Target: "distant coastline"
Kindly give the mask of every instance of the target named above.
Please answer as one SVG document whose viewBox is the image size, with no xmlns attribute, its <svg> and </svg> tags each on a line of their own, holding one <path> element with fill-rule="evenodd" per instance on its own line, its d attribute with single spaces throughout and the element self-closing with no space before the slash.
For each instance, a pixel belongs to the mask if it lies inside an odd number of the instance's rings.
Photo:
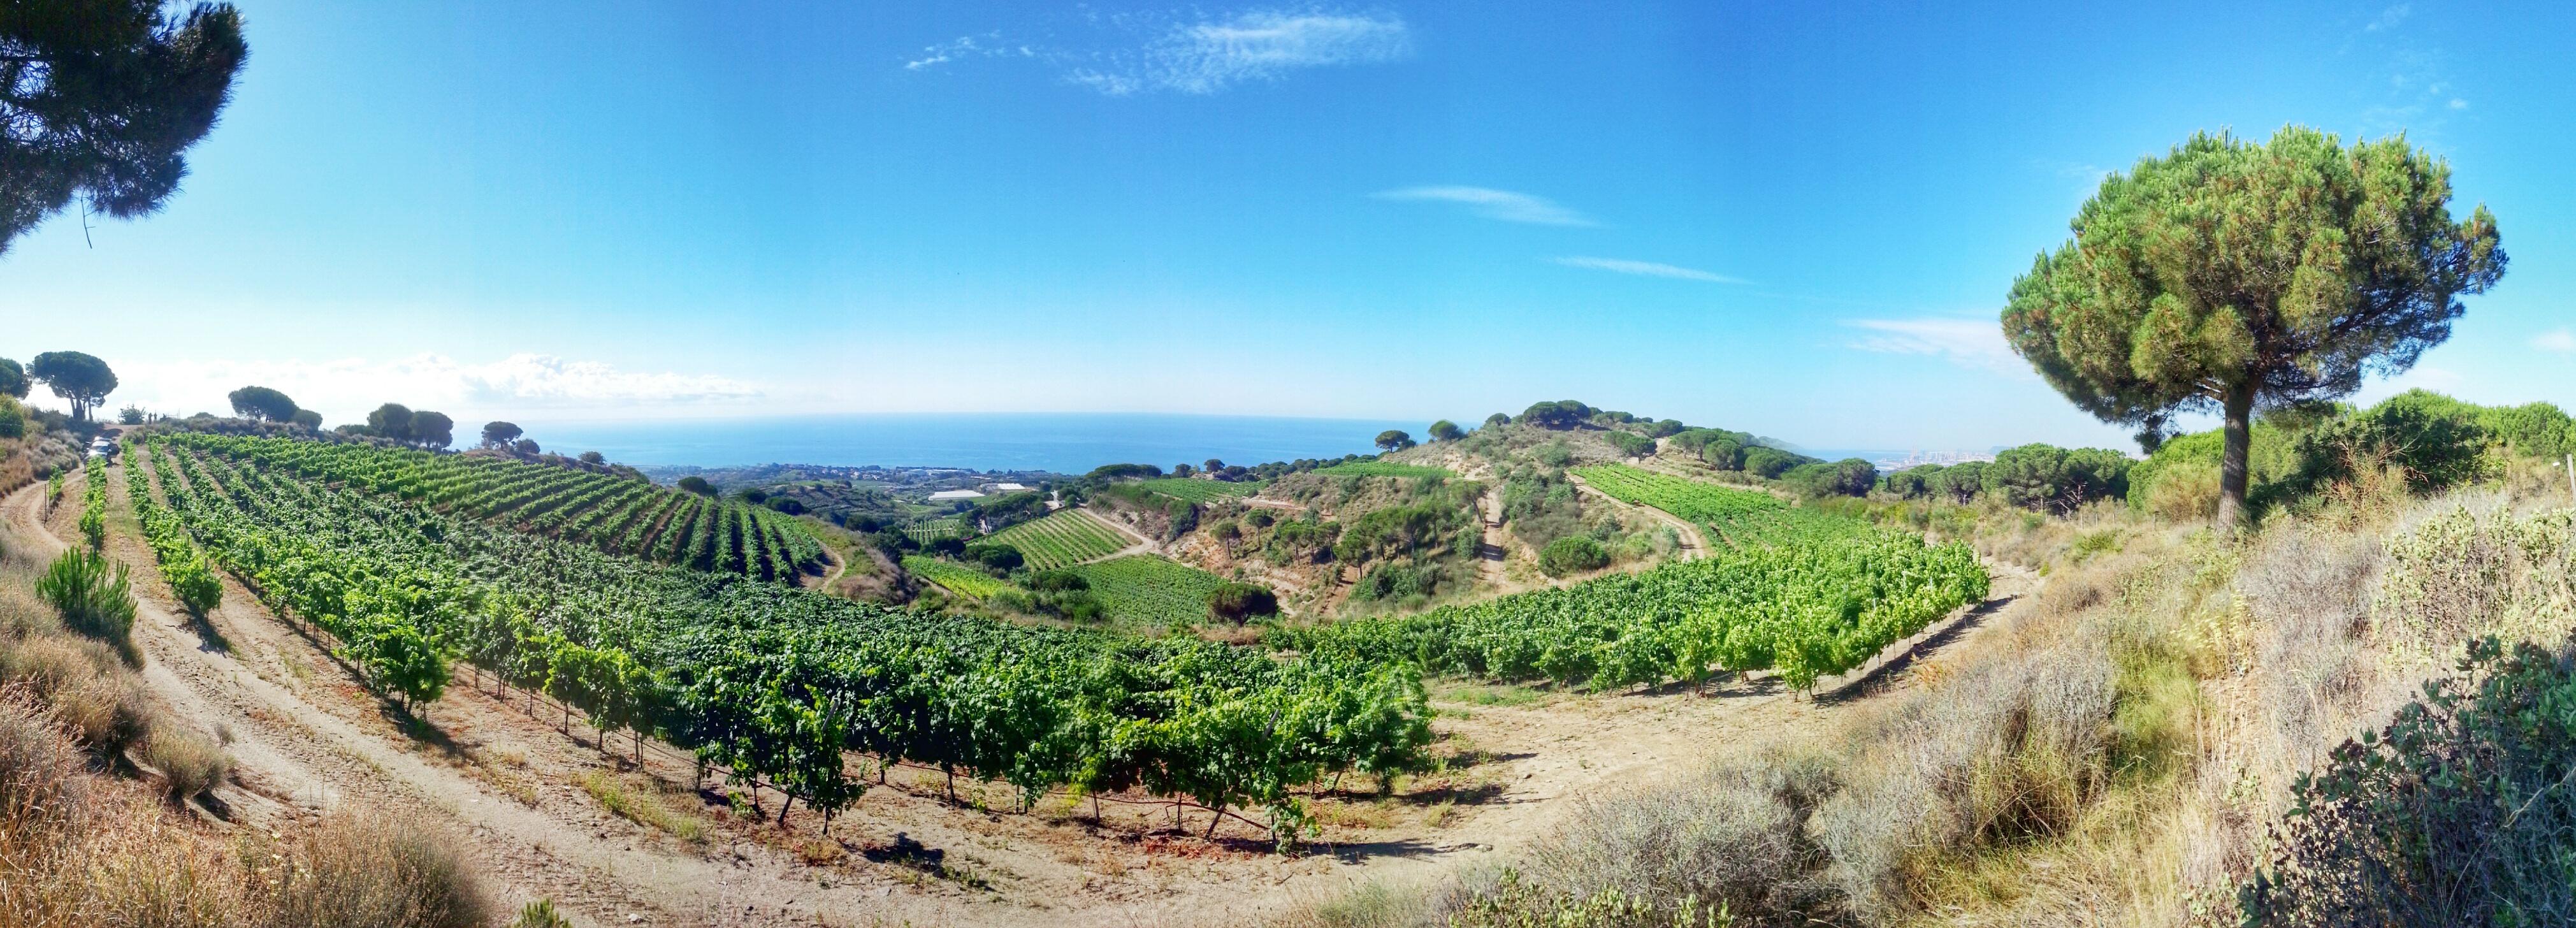
<svg viewBox="0 0 2576 928">
<path fill-rule="evenodd" d="M 1403 429 L 1420 439 L 1429 423 L 1388 420 L 1132 413 L 955 413 L 951 414 L 850 414 L 705 421 L 569 422 L 521 421 L 529 436 L 549 450 L 570 454 L 596 450 L 612 461 L 637 465 L 739 466 L 771 463 L 955 467 L 982 470 L 1035 470 L 1079 474 L 1106 463 L 1199 464 L 1212 457 L 1237 465 L 1374 452 L 1373 440 L 1382 430 Z"/>
</svg>

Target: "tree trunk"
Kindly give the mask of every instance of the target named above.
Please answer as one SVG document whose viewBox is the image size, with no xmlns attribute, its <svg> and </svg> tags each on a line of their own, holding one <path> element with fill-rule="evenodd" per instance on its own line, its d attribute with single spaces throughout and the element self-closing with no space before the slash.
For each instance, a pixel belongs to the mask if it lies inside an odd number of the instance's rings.
<svg viewBox="0 0 2576 928">
<path fill-rule="evenodd" d="M 2220 472 L 2220 499 L 2216 522 L 2224 532 L 2242 527 L 2249 515 L 2245 502 L 2249 485 L 2250 422 L 2255 393 L 2253 385 L 2245 384 L 2233 388 L 2224 399 L 2224 441 Z"/>
<path fill-rule="evenodd" d="M 1212 811 L 1211 822 L 1202 839 L 1212 839 L 1213 833 L 1221 822 L 1224 814 L 1224 806 L 1219 803 Z"/>
<path fill-rule="evenodd" d="M 783 828 L 786 824 L 787 816 L 795 798 L 794 793 L 785 793 L 786 797 L 782 804 L 778 819 L 778 825 Z"/>
</svg>

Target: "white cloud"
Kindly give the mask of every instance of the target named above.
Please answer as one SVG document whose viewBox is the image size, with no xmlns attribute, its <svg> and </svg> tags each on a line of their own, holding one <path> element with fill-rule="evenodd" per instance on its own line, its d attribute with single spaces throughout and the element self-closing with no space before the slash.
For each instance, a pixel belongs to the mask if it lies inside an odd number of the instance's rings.
<svg viewBox="0 0 2576 928">
<path fill-rule="evenodd" d="M 2453 98 L 2448 103 L 2448 108 L 2455 110 L 2465 110 L 2469 105 L 2466 100 L 2459 98 Z"/>
<path fill-rule="evenodd" d="M 924 70 L 959 59 L 974 57 L 1033 57 L 1037 54 L 1034 48 L 1024 45 L 1011 45 L 1001 42 L 1001 34 L 997 31 L 978 36 L 962 36 L 952 41 L 924 47 L 922 58 L 907 60 L 904 65 L 905 69 L 917 71 Z"/>
<path fill-rule="evenodd" d="M 1509 191 L 1471 186 L 1427 186 L 1384 191 L 1374 194 L 1376 198 L 1401 201 L 1457 203 L 1466 206 L 1476 215 L 1496 220 L 1544 225 L 1589 226 L 1597 224 L 1591 219 L 1542 197 Z"/>
<path fill-rule="evenodd" d="M 2534 346 L 2544 351 L 2561 352 L 2576 352 L 2576 329 L 2563 327 L 2556 330 L 2544 333 L 2533 341 Z"/>
<path fill-rule="evenodd" d="M 2365 32 L 2378 32 L 2393 28 L 2402 23 L 2412 13 L 2411 4 L 2402 3 L 2384 9 L 2381 13 L 2364 27 Z"/>
<path fill-rule="evenodd" d="M 253 383 L 279 389 L 332 422 L 354 421 L 379 404 L 388 401 L 458 414 L 479 413 L 508 414 L 526 410 L 597 411 L 635 407 L 743 404 L 765 396 L 760 386 L 715 375 L 627 371 L 599 362 L 523 353 L 486 363 L 468 364 L 434 353 L 388 361 L 353 358 L 322 362 L 217 360 L 119 363 L 124 388 L 110 397 L 110 407 L 133 403 L 155 412 L 183 415 L 201 411 L 228 414 L 228 392 Z"/>
<path fill-rule="evenodd" d="M 1390 61 L 1410 54 L 1410 37 L 1405 22 L 1391 15 L 1286 14 L 1262 12 L 1242 15 L 1228 22 L 1187 26 L 1157 53 L 1158 73 L 1168 87 L 1190 93 L 1208 93 L 1245 80 L 1274 79 L 1290 69 Z"/>
<path fill-rule="evenodd" d="M 1553 263 L 1565 266 L 1600 270 L 1623 274 L 1661 277 L 1714 283 L 1739 284 L 1748 282 L 1739 278 L 1663 263 L 1623 259 L 1574 256 L 1552 258 Z"/>
<path fill-rule="evenodd" d="M 1345 12 L 1319 7 L 1252 9 L 1217 17 L 1201 15 L 1188 19 L 1157 13 L 1085 16 L 1085 28 L 1116 33 L 1088 46 L 1006 44 L 997 32 L 925 47 L 920 57 L 905 61 L 905 69 L 919 71 L 969 57 L 1015 57 L 1039 59 L 1062 69 L 1063 80 L 1115 97 L 1156 90 L 1205 95 L 1247 82 L 1278 80 L 1299 69 L 1385 62 L 1406 58 L 1412 52 L 1410 29 L 1400 16 L 1383 12 Z"/>
<path fill-rule="evenodd" d="M 2002 373 L 2027 375 L 2030 369 L 2011 349 L 1996 320 L 1949 317 L 1932 317 L 1912 319 L 1848 319 L 1844 324 L 1865 332 L 1848 347 L 1871 352 L 1936 356 L 1967 367 Z"/>
</svg>

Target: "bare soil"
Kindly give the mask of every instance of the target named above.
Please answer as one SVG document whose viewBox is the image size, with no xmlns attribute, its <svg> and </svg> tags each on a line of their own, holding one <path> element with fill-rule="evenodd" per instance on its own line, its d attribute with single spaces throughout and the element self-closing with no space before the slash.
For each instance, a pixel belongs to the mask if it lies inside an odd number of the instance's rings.
<svg viewBox="0 0 2576 928">
<path fill-rule="evenodd" d="M 777 792 L 702 788 L 684 754 L 655 742 L 603 736 L 536 695 L 496 687 L 463 667 L 446 696 L 410 717 L 368 692 L 315 633 L 273 615 L 236 585 L 203 621 L 175 605 L 124 512 L 109 551 L 136 569 L 137 631 L 149 684 L 188 723 L 223 737 L 237 761 L 235 782 L 216 792 L 237 827 L 274 828 L 339 807 L 416 810 L 454 821 L 507 904 L 548 896 L 588 925 L 1240 925 L 1370 880 L 1427 881 L 1463 865 L 1503 862 L 1568 812 L 1575 797 L 1647 783 L 1749 743 L 1804 730 L 1904 680 L 1913 662 L 1957 643 L 2032 583 L 2026 574 L 1998 573 L 1996 599 L 1888 652 L 1892 660 L 1820 686 L 1821 699 L 1792 695 L 1762 677 L 1730 679 L 1701 693 L 1680 689 L 1603 694 L 1443 683 L 1434 687 L 1445 770 L 1385 785 L 1356 778 L 1310 797 L 1325 833 L 1296 856 L 1273 854 L 1266 831 L 1229 817 L 1205 840 L 1210 813 L 1133 795 L 1093 802 L 1049 795 L 1024 814 L 1009 788 L 958 784 L 954 803 L 939 772 L 900 768 L 830 824 L 800 807 L 777 825 Z M 43 518 L 41 485 L 0 499 L 0 529 L 12 544 L 59 551 L 80 498 L 77 477 L 63 507 Z M 603 796 L 625 805 L 625 817 L 607 810 Z M 121 479 L 108 496 L 125 509 Z"/>
</svg>

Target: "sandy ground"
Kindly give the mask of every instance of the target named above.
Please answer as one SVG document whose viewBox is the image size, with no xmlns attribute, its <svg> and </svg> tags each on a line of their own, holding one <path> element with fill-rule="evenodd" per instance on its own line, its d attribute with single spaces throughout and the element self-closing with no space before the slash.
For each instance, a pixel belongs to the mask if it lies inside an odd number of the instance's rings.
<svg viewBox="0 0 2576 928">
<path fill-rule="evenodd" d="M 240 827 L 267 828 L 341 807 L 413 810 L 452 822 L 508 904 L 550 896 L 588 925 L 1237 925 L 1371 881 L 1429 881 L 1458 867 L 1503 862 L 1571 810 L 1573 798 L 1637 785 L 1702 764 L 1715 753 L 1804 729 L 1902 682 L 1911 662 L 1959 642 L 2031 583 L 2026 575 L 1998 573 L 1996 599 L 1888 652 L 1892 660 L 1819 685 L 1821 700 L 1790 696 L 1761 678 L 1680 692 L 1594 694 L 1462 685 L 1434 686 L 1445 771 L 1403 779 L 1390 791 L 1359 781 L 1311 798 L 1326 834 L 1297 857 L 1272 854 L 1264 831 L 1229 819 L 1206 841 L 1207 814 L 1138 797 L 1110 797 L 1094 820 L 1092 803 L 1051 795 L 1023 814 L 1007 788 L 959 787 L 960 802 L 950 803 L 938 773 L 902 769 L 830 824 L 801 808 L 776 825 L 777 793 L 761 790 L 755 808 L 718 788 L 698 789 L 684 754 L 649 742 L 638 765 L 630 736 L 615 735 L 604 754 L 599 733 L 519 690 L 496 691 L 460 667 L 455 687 L 413 720 L 374 697 L 308 633 L 272 615 L 236 586 L 204 623 L 175 606 L 132 527 L 119 467 L 109 494 L 120 512 L 110 552 L 137 568 L 138 639 L 152 688 L 191 724 L 228 739 L 239 773 L 218 795 Z M 0 530 L 39 550 L 59 550 L 76 505 L 41 519 L 41 485 L 0 500 Z M 624 818 L 603 809 L 605 786 L 649 811 Z"/>
</svg>

